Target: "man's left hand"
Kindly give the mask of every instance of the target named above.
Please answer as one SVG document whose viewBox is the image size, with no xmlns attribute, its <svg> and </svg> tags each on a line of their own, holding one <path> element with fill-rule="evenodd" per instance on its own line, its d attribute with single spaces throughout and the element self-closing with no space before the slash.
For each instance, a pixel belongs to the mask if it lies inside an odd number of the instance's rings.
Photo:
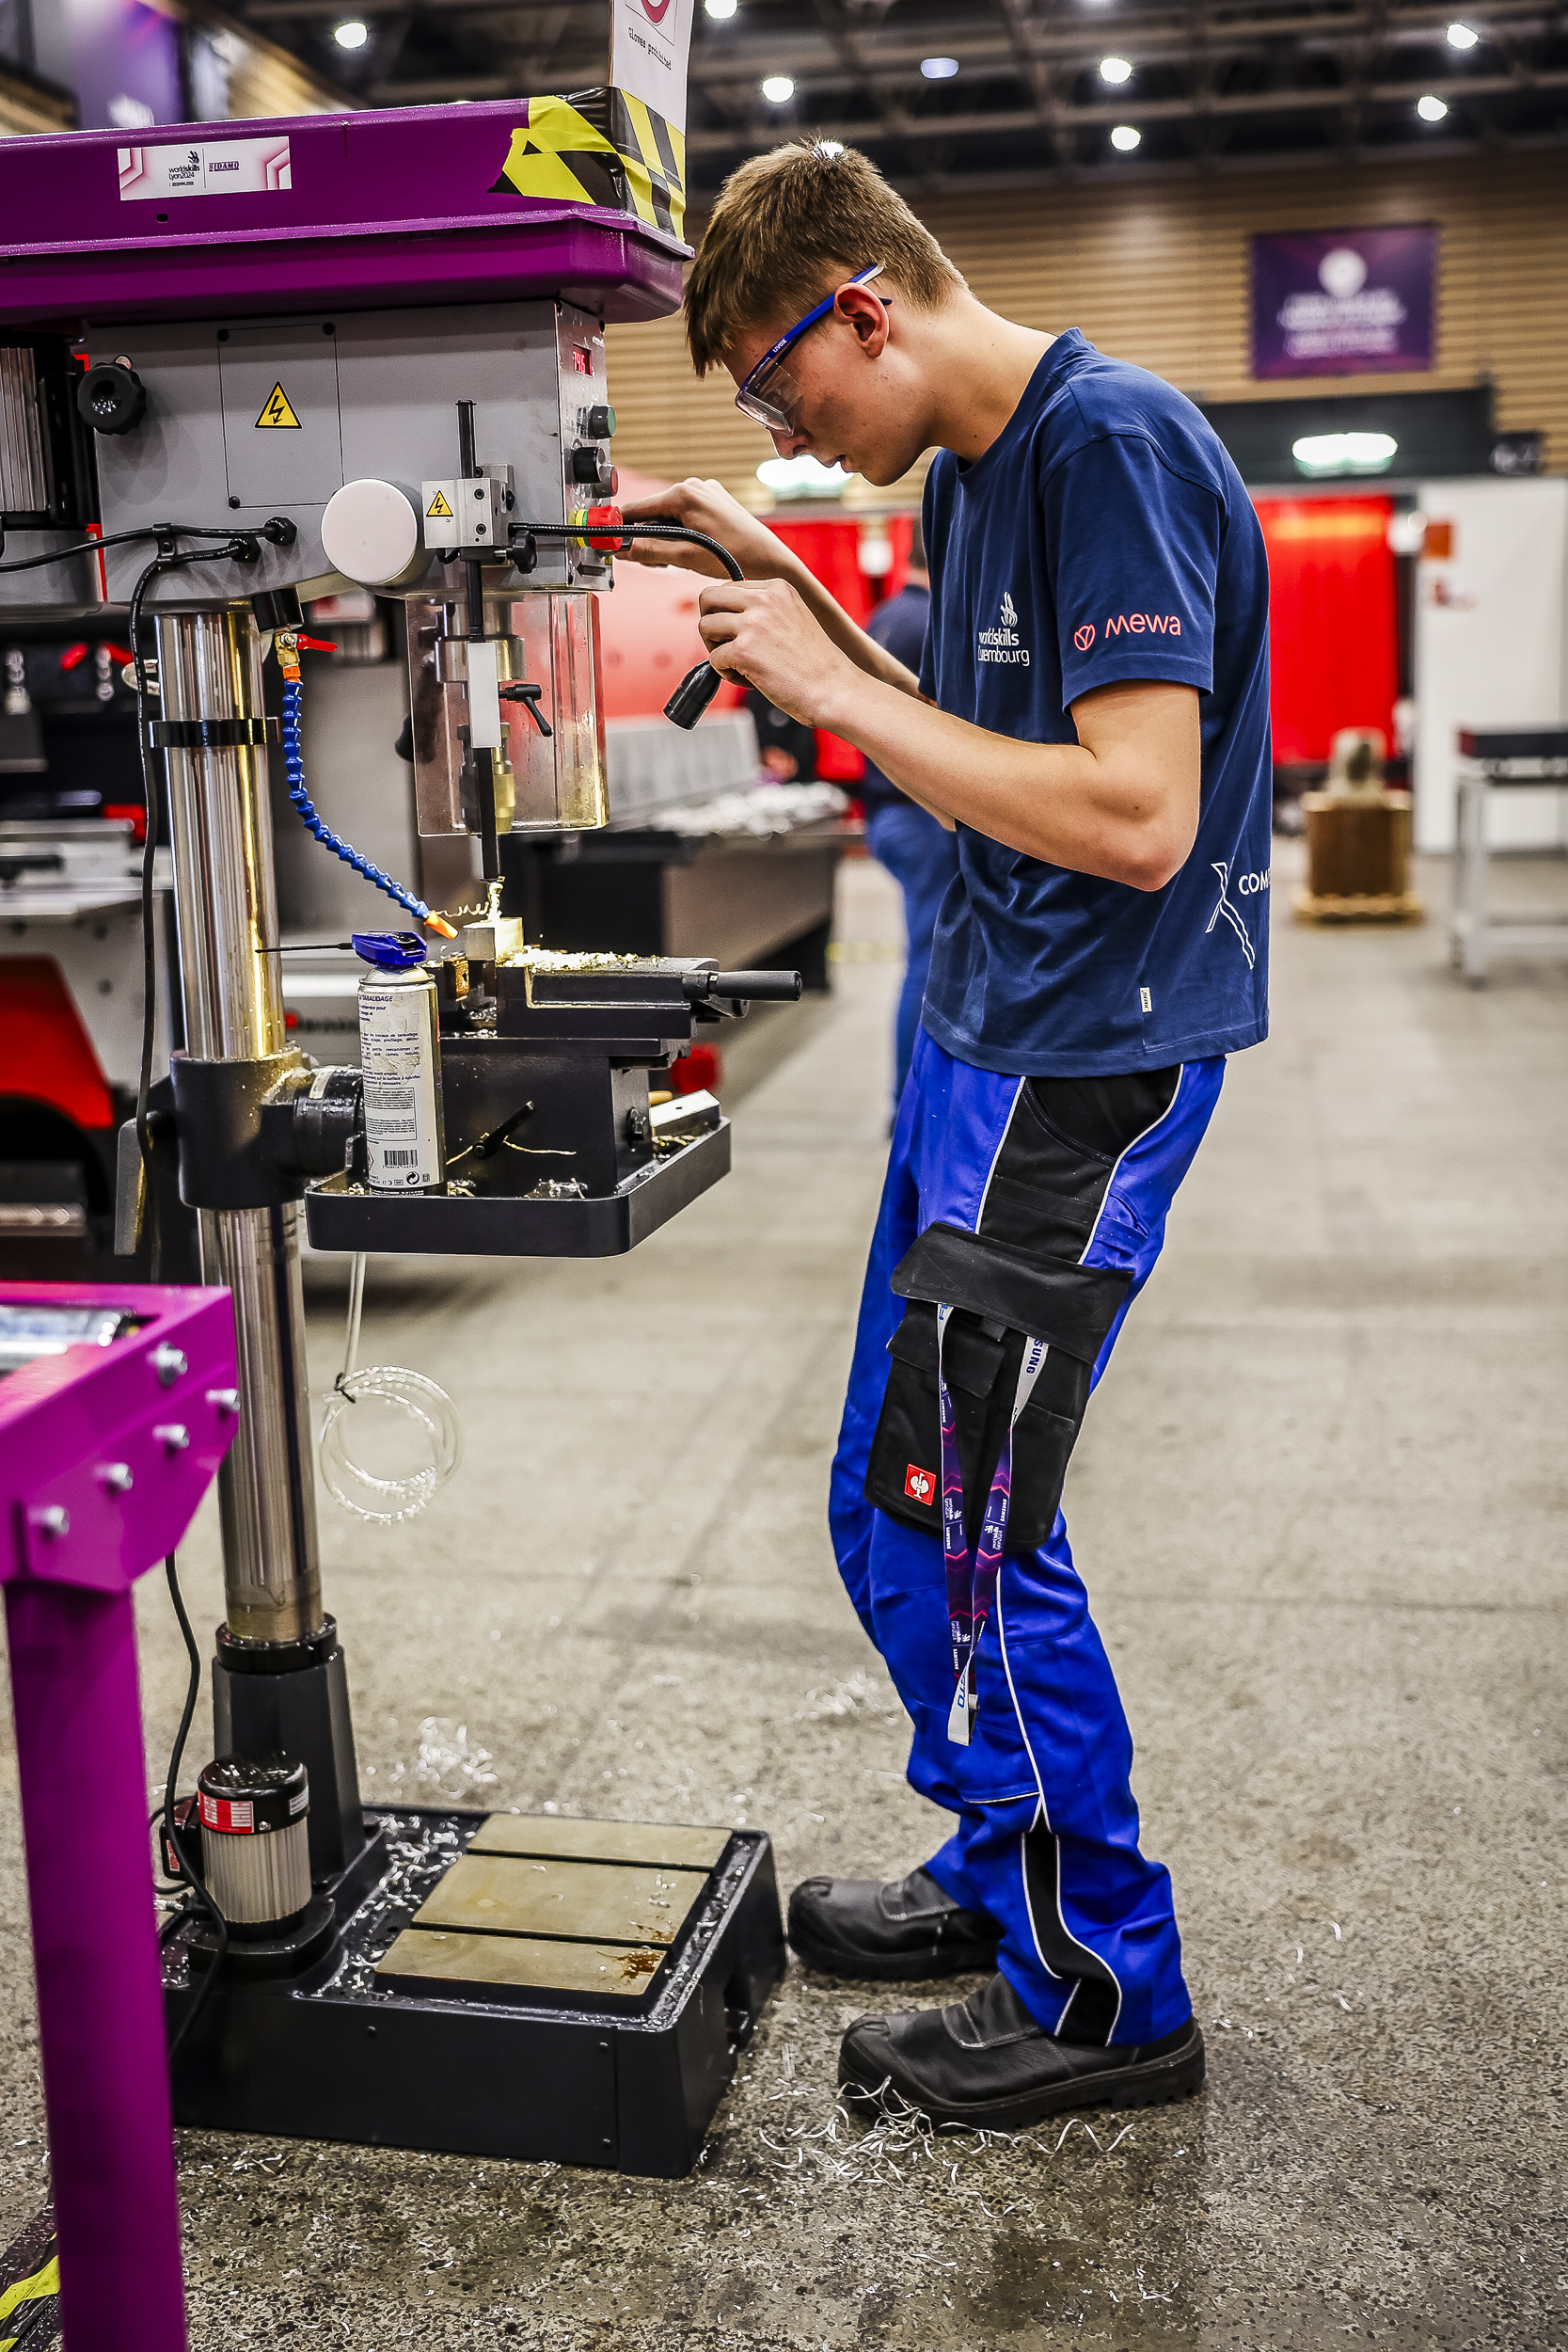
<svg viewBox="0 0 1568 2352">
<path fill-rule="evenodd" d="M 851 661 L 831 642 L 793 586 L 782 581 L 725 582 L 707 587 L 700 597 L 701 633 L 716 667 L 726 675 L 742 678 L 799 723 L 814 727 L 824 723 L 819 715 L 833 690 L 860 675 Z"/>
</svg>

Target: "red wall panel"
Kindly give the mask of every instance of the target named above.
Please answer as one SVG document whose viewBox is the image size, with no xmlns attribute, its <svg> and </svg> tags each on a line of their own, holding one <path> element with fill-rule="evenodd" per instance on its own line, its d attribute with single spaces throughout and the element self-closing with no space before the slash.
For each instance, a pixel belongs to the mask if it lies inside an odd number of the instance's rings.
<svg viewBox="0 0 1568 2352">
<path fill-rule="evenodd" d="M 1397 691 L 1396 566 L 1386 537 L 1393 501 L 1385 497 L 1258 500 L 1256 504 L 1267 546 L 1270 571 L 1271 697 L 1275 761 L 1284 765 L 1327 761 L 1333 733 L 1346 726 L 1378 727 L 1392 742 L 1392 707 Z"/>
</svg>

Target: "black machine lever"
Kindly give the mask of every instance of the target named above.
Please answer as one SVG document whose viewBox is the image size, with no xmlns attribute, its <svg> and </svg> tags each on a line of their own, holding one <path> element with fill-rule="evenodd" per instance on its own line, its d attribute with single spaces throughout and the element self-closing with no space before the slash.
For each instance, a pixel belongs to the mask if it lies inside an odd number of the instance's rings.
<svg viewBox="0 0 1568 2352">
<path fill-rule="evenodd" d="M 554 734 L 551 725 L 544 717 L 539 706 L 544 688 L 539 684 L 525 682 L 502 684 L 498 690 L 499 700 L 504 701 L 521 702 L 527 709 L 541 736 L 548 739 Z"/>
<path fill-rule="evenodd" d="M 689 1001 L 721 997 L 758 1001 L 792 1002 L 800 1000 L 803 986 L 802 974 L 796 972 L 753 970 L 732 972 L 697 972 L 682 974 L 682 989 Z"/>
<path fill-rule="evenodd" d="M 703 660 L 688 673 L 665 706 L 665 715 L 672 723 L 685 730 L 692 728 L 710 705 L 724 680 L 710 660 Z"/>
</svg>

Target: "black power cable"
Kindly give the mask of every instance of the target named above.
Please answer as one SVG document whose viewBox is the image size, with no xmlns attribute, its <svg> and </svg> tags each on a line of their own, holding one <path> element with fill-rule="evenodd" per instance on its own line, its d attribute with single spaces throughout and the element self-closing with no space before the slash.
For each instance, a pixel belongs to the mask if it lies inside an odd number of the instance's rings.
<svg viewBox="0 0 1568 2352">
<path fill-rule="evenodd" d="M 274 517 L 253 530 L 237 531 L 233 523 L 223 526 L 197 526 L 165 522 L 137 527 L 0 564 L 0 574 L 11 574 L 42 567 L 85 554 L 98 555 L 109 548 L 150 539 L 170 544 L 181 538 L 200 538 L 230 543 L 211 550 L 206 560 L 218 561 L 234 554 L 236 548 L 261 540 L 282 547 L 293 546 L 298 530 L 289 517 Z M 236 557 L 236 560 L 256 560 L 256 555 Z"/>
<path fill-rule="evenodd" d="M 624 521 L 614 524 L 514 524 L 512 535 L 520 540 L 527 534 L 538 538 L 575 540 L 595 540 L 609 538 L 623 541 L 634 538 L 688 543 L 701 546 L 720 561 L 732 580 L 743 583 L 745 575 L 737 560 L 719 542 L 708 534 L 675 524 L 657 521 L 636 523 Z"/>
<path fill-rule="evenodd" d="M 150 1273 L 155 1280 L 160 1271 L 162 1238 L 153 1180 L 152 1145 L 148 1118 L 155 1029 L 157 967 L 153 885 L 159 827 L 159 795 L 151 760 L 146 708 L 146 668 L 139 641 L 144 596 L 159 573 L 208 559 L 206 549 L 158 555 L 144 570 L 135 587 L 128 611 L 139 760 L 144 790 L 146 819 L 140 887 L 143 963 L 144 1009 L 135 1120 L 143 1179 L 143 1205 L 150 1226 Z"/>
<path fill-rule="evenodd" d="M 743 583 L 745 576 L 739 563 L 720 542 L 705 532 L 675 524 L 657 521 L 631 523 L 517 524 L 511 529 L 514 548 L 520 552 L 537 538 L 595 541 L 609 538 L 620 545 L 630 539 L 668 541 L 700 546 L 718 559 L 732 580 Z M 709 706 L 727 678 L 710 659 L 702 660 L 688 672 L 665 705 L 665 716 L 683 730 L 689 730 Z M 529 554 L 526 566 L 531 567 L 532 556 Z"/>
<path fill-rule="evenodd" d="M 163 1814 L 164 1832 L 190 1889 L 212 1916 L 217 1938 L 217 1949 L 194 1994 L 183 2019 L 169 2046 L 168 2057 L 171 2070 L 215 1983 L 226 1958 L 229 1940 L 228 1923 L 197 1870 L 175 1818 L 175 1794 L 180 1767 L 197 1703 L 200 1682 L 200 1658 L 179 1584 L 175 1554 L 166 1556 L 166 1570 L 172 1601 L 188 1657 L 190 1672 L 184 1708 L 169 1760 Z"/>
</svg>

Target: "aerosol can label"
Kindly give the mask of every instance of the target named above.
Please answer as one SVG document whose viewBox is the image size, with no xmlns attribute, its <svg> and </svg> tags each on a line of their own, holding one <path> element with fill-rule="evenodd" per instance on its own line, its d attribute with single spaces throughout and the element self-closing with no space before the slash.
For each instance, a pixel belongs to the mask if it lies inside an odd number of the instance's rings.
<svg viewBox="0 0 1568 2352">
<path fill-rule="evenodd" d="M 372 1190 L 404 1191 L 438 1187 L 444 1177 L 441 1125 L 437 1093 L 438 1067 L 434 985 L 422 980 L 410 984 L 375 975 L 360 980 L 358 999 L 369 1183 Z"/>
</svg>

